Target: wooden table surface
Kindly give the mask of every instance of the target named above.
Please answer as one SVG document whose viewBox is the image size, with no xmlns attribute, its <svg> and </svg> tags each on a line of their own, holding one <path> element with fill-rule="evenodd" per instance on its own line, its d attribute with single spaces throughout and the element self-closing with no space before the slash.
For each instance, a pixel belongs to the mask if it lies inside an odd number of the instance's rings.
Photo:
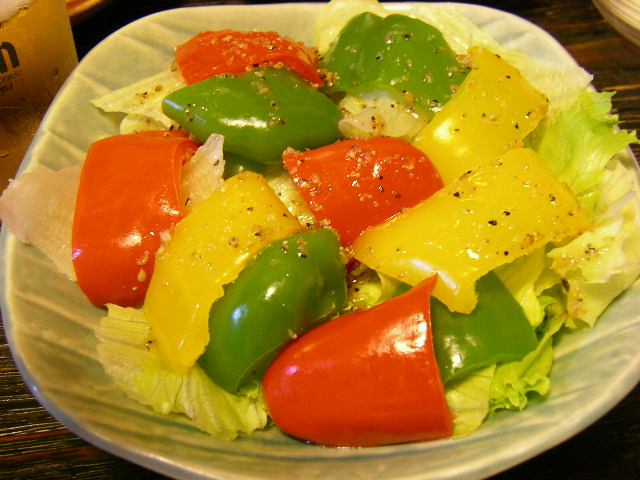
<svg viewBox="0 0 640 480">
<path fill-rule="evenodd" d="M 13 363 L 2 327 L 0 331 L 0 478 L 7 479 L 160 479 L 164 477 L 106 453 L 80 439 L 51 417 L 33 398 Z M 589 0 L 501 0 L 503 1 L 476 2 L 517 14 L 540 26 L 556 38 L 582 66 L 595 75 L 594 84 L 600 90 L 615 90 L 614 107 L 621 119 L 623 128 L 640 131 L 640 49 L 612 29 Z M 640 387 L 637 386 L 622 402 L 597 422 L 570 440 L 512 469 L 498 475 L 493 479 L 575 479 L 620 480 L 640 478 Z M 75 25 L 73 30 L 80 58 L 107 35 L 133 20 L 156 11 L 183 6 L 228 3 L 257 3 L 261 2 L 231 1 L 153 0 L 149 1 L 113 0 L 92 16 Z M 636 144 L 633 148 L 636 157 L 640 157 L 640 147 Z"/>
</svg>

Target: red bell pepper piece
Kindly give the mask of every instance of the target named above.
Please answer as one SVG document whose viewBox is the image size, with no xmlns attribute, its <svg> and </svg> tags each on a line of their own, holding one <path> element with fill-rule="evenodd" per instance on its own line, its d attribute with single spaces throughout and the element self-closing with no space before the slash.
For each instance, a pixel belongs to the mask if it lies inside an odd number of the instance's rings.
<svg viewBox="0 0 640 480">
<path fill-rule="evenodd" d="M 152 132 L 143 134 L 116 135 L 94 142 L 88 149 L 81 174 L 77 193 L 72 232 L 72 258 L 78 284 L 90 301 L 97 306 L 113 303 L 123 306 L 137 306 L 142 303 L 153 269 L 155 254 L 160 245 L 163 233 L 169 231 L 183 216 L 179 198 L 180 167 L 193 155 L 199 144 L 180 133 Z"/>
<path fill-rule="evenodd" d="M 364 230 L 385 220 L 406 208 L 414 205 L 428 197 L 443 186 L 440 176 L 425 154 L 400 138 L 384 137 L 345 139 L 317 149 L 300 152 L 290 149 L 283 153 L 284 164 L 294 180 L 300 192 L 318 221 L 323 224 L 328 224 L 338 232 L 344 246 L 350 245 Z"/>
<path fill-rule="evenodd" d="M 262 382 L 264 400 L 270 415 L 277 426 L 290 435 L 319 444 L 333 446 L 371 446 L 429 440 L 450 436 L 452 432 L 452 416 L 447 405 L 433 348 L 429 309 L 431 292 L 436 276 L 427 279 L 407 292 L 370 309 L 349 313 L 321 325 L 290 343 L 269 366 Z"/>
<path fill-rule="evenodd" d="M 203 31 L 176 48 L 175 55 L 176 64 L 184 80 L 189 84 L 195 83 L 217 74 L 227 73 L 236 75 L 258 67 L 289 68 L 313 85 L 322 86 L 324 83 L 318 72 L 318 58 L 315 50 L 305 47 L 302 43 L 289 40 L 272 31 L 238 31 L 228 29 L 217 31 Z"/>
</svg>

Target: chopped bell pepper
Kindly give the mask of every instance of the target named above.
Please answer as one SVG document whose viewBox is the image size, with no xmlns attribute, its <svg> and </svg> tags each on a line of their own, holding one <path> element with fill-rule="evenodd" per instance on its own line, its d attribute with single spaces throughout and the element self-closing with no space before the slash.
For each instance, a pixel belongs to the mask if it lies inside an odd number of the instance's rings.
<svg viewBox="0 0 640 480">
<path fill-rule="evenodd" d="M 431 195 L 443 186 L 438 173 L 429 160 L 421 151 L 402 139 L 387 137 L 373 137 L 343 140 L 317 149 L 300 152 L 289 149 L 283 153 L 283 162 L 294 180 L 298 189 L 319 223 L 329 225 L 339 233 L 342 244 L 348 246 L 365 229 L 383 221 L 407 207 L 412 206 Z"/>
<path fill-rule="evenodd" d="M 237 76 L 221 75 L 184 87 L 169 94 L 163 101 L 162 111 L 203 143 L 213 132 L 225 136 L 224 150 L 256 162 L 269 164 L 280 163 L 282 152 L 288 147 L 299 149 L 314 148 L 333 142 L 339 138 L 338 122 L 343 115 L 334 103 L 291 71 L 275 69 L 256 69 Z"/>
<path fill-rule="evenodd" d="M 421 203 L 364 232 L 353 244 L 353 257 L 370 267 L 413 286 L 437 272 L 438 278 L 433 294 L 453 312 L 470 313 L 476 304 L 475 282 L 488 272 L 550 242 L 557 242 L 577 235 L 589 229 L 591 224 L 572 192 L 543 165 L 531 149 L 512 149 L 494 161 L 452 182 Z"/>
<path fill-rule="evenodd" d="M 154 342 L 165 365 L 175 373 L 182 374 L 197 360 L 209 342 L 208 319 L 209 310 L 214 301 L 223 295 L 223 286 L 233 281 L 253 256 L 274 240 L 291 235 L 300 230 L 300 224 L 288 211 L 261 175 L 251 172 L 244 172 L 230 178 L 177 224 L 171 236 L 157 255 L 154 274 L 150 282 L 143 308 Z"/>
<path fill-rule="evenodd" d="M 442 379 L 444 383 L 460 378 L 469 372 L 501 362 L 521 360 L 527 354 L 535 349 L 538 343 L 534 328 L 529 322 L 522 308 L 502 283 L 495 273 L 490 272 L 477 281 L 478 302 L 472 313 L 464 314 L 449 311 L 445 305 L 435 298 L 431 299 L 431 318 L 435 353 Z"/>
<path fill-rule="evenodd" d="M 189 85 L 218 74 L 228 73 L 237 75 L 258 67 L 282 67 L 291 69 L 311 84 L 320 86 L 324 83 L 318 72 L 318 59 L 315 50 L 281 36 L 274 31 L 240 31 L 225 29 L 225 30 L 201 32 L 176 48 L 175 61 L 180 74 Z"/>
<path fill-rule="evenodd" d="M 233 394 L 246 383 L 261 379 L 268 365 L 288 342 L 339 311 L 346 301 L 346 270 L 341 256 L 339 240 L 335 232 L 326 228 L 319 228 L 274 241 L 257 255 L 256 259 L 243 270 L 235 281 L 224 288 L 224 296 L 213 304 L 209 314 L 209 330 L 211 339 L 199 363 L 214 382 Z"/>
<path fill-rule="evenodd" d="M 228 178 L 244 171 L 252 171 L 256 173 L 263 174 L 265 173 L 267 165 L 263 163 L 259 163 L 225 151 L 224 160 L 225 160 L 224 173 L 224 177 Z"/>
<path fill-rule="evenodd" d="M 444 39 L 440 31 L 416 18 L 398 14 L 393 14 L 382 18 L 368 11 L 351 19 L 337 37 L 321 60 L 320 65 L 326 76 L 326 85 L 321 89 L 328 94 L 344 92 L 356 94 L 360 92 L 387 89 L 397 100 L 410 105 L 430 119 L 447 102 L 466 76 L 468 69 L 459 63 L 454 53 Z"/>
<path fill-rule="evenodd" d="M 154 267 L 155 252 L 160 247 L 162 234 L 170 231 L 183 216 L 179 197 L 180 171 L 182 164 L 191 157 L 200 145 L 182 134 L 166 132 L 147 132 L 139 134 L 118 135 L 99 140 L 90 145 L 84 161 L 77 192 L 72 231 L 72 260 L 79 287 L 93 304 L 99 306 L 111 303 L 123 306 L 138 306 L 143 302 Z"/>
<path fill-rule="evenodd" d="M 288 434 L 307 441 L 330 446 L 371 446 L 429 440 L 450 436 L 452 432 L 452 416 L 448 408 L 433 349 L 429 309 L 431 291 L 435 278 L 429 278 L 404 294 L 369 309 L 351 312 L 323 324 L 289 343 L 270 365 L 262 381 L 263 397 L 269 413 L 275 424 Z"/>
<path fill-rule="evenodd" d="M 465 173 L 491 161 L 508 150 L 523 146 L 523 140 L 547 114 L 548 99 L 528 83 L 520 71 L 486 48 L 474 47 L 469 52 L 472 69 L 458 89 L 455 95 L 417 135 L 412 143 L 427 154 L 438 170 L 446 184 Z"/>
</svg>

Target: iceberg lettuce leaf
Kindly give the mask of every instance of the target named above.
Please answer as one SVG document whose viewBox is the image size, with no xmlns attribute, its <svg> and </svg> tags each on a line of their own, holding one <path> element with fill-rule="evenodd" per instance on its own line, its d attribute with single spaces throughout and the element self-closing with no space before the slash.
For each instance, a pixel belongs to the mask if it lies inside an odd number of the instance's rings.
<svg viewBox="0 0 640 480">
<path fill-rule="evenodd" d="M 108 315 L 102 318 L 96 331 L 98 359 L 107 373 L 126 395 L 161 414 L 184 413 L 196 427 L 219 439 L 232 440 L 241 433 L 248 434 L 267 425 L 267 413 L 257 384 L 242 394 L 232 395 L 213 383 L 197 364 L 184 375 L 176 375 L 164 367 L 151 342 L 149 328 L 144 317 L 142 310 L 108 305 Z"/>
<path fill-rule="evenodd" d="M 446 387 L 445 396 L 450 411 L 454 414 L 453 425 L 453 436 L 458 436 L 470 434 L 480 426 L 489 413 L 489 391 L 493 375 L 497 366 L 493 365 L 473 372 L 458 380 L 453 381 Z"/>
<path fill-rule="evenodd" d="M 610 114 L 612 108 L 611 99 L 613 92 L 603 92 L 585 91 L 580 94 L 576 103 L 572 108 L 547 118 L 527 139 L 529 146 L 535 150 L 541 160 L 560 180 L 568 185 L 587 212 L 593 217 L 593 208 L 599 197 L 607 171 L 606 166 L 615 155 L 636 140 L 635 133 L 615 129 L 619 123 L 618 116 Z"/>
<path fill-rule="evenodd" d="M 357 94 L 349 93 L 340 101 L 339 106 L 343 112 L 343 118 L 339 123 L 339 129 L 344 137 L 361 136 L 374 136 L 379 135 L 403 138 L 410 142 L 428 122 L 426 118 L 418 114 L 414 108 L 400 103 L 386 90 L 376 90 L 369 92 L 361 92 Z"/>
<path fill-rule="evenodd" d="M 168 69 L 160 73 L 140 80 L 130 85 L 125 86 L 92 100 L 92 104 L 105 112 L 127 114 L 120 127 L 120 133 L 131 133 L 138 130 L 147 130 L 161 128 L 165 129 L 172 126 L 172 121 L 164 115 L 161 108 L 164 97 L 171 92 L 184 86 L 184 81 L 177 70 Z"/>
<path fill-rule="evenodd" d="M 640 235 L 640 192 L 637 169 L 625 150 L 629 144 L 636 141 L 636 133 L 618 129 L 619 118 L 611 113 L 613 92 L 584 91 L 573 107 L 545 120 L 527 139 L 527 143 L 537 151 L 539 157 L 558 178 L 569 186 L 593 222 L 593 228 L 565 244 L 549 249 L 547 256 L 551 261 L 536 283 L 546 289 L 555 284 L 562 285 L 562 289 L 555 289 L 557 301 L 564 306 L 566 314 L 565 324 L 570 328 L 587 328 L 592 326 L 611 301 L 630 286 L 640 276 L 640 247 L 637 241 Z"/>
<path fill-rule="evenodd" d="M 523 309 L 531 325 L 537 326 L 543 321 L 545 314 L 545 308 L 547 304 L 553 301 L 546 297 L 540 297 L 541 292 L 537 287 L 537 280 L 539 279 L 546 267 L 545 249 L 543 247 L 498 268 L 495 272 L 506 287 Z"/>
<path fill-rule="evenodd" d="M 546 320 L 543 337 L 535 350 L 526 355 L 521 361 L 511 362 L 502 364 L 497 367 L 490 386 L 490 412 L 493 413 L 500 410 L 522 410 L 528 405 L 530 395 L 534 392 L 542 396 L 546 395 L 549 391 L 550 385 L 549 374 L 553 361 L 553 352 L 552 348 L 553 336 L 562 326 L 564 319 L 562 315 L 556 315 Z"/>
<path fill-rule="evenodd" d="M 608 173 L 598 200 L 594 207 L 595 227 L 567 244 L 551 250 L 548 255 L 553 261 L 552 268 L 561 277 L 568 316 L 566 324 L 571 328 L 590 328 L 605 309 L 618 295 L 631 286 L 640 274 L 640 191 L 637 174 L 620 163 L 616 163 Z"/>
</svg>

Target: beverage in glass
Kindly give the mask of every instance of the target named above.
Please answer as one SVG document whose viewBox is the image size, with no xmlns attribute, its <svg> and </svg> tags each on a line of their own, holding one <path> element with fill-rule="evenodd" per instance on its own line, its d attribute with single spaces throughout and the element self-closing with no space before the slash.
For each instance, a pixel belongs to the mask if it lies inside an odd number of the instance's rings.
<svg viewBox="0 0 640 480">
<path fill-rule="evenodd" d="M 0 0 L 0 190 L 6 186 L 8 179 L 13 177 L 44 114 L 58 90 L 77 62 L 77 56 L 65 0 Z"/>
</svg>

